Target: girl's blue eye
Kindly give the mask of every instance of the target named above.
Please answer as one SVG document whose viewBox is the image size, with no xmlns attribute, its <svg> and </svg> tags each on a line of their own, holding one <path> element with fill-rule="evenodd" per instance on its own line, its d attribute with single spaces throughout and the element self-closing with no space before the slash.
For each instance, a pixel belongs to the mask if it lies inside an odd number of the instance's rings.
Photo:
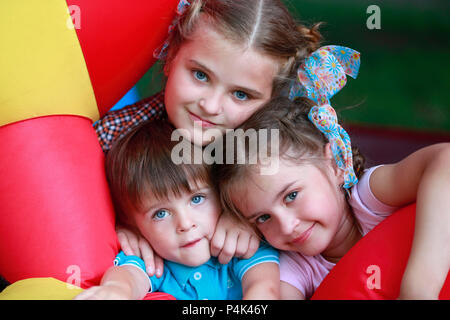
<svg viewBox="0 0 450 320">
<path fill-rule="evenodd" d="M 239 100 L 240 100 L 244 101 L 249 99 L 249 97 L 245 92 L 238 90 L 234 92 L 234 96 Z"/>
<path fill-rule="evenodd" d="M 270 215 L 266 214 L 264 214 L 256 218 L 256 220 L 255 220 L 257 224 L 261 224 L 267 221 L 270 217 Z"/>
<path fill-rule="evenodd" d="M 198 80 L 204 82 L 206 82 L 208 79 L 207 74 L 203 72 L 198 70 L 195 70 L 194 73 L 194 77 Z"/>
<path fill-rule="evenodd" d="M 296 191 L 290 193 L 285 197 L 285 201 L 288 202 L 292 202 L 297 196 L 298 192 Z"/>
<path fill-rule="evenodd" d="M 191 203 L 197 205 L 203 202 L 205 198 L 205 197 L 200 195 L 196 195 L 191 198 Z"/>
<path fill-rule="evenodd" d="M 156 220 L 160 220 L 166 218 L 169 214 L 170 213 L 166 210 L 159 210 L 153 215 L 153 219 Z"/>
</svg>

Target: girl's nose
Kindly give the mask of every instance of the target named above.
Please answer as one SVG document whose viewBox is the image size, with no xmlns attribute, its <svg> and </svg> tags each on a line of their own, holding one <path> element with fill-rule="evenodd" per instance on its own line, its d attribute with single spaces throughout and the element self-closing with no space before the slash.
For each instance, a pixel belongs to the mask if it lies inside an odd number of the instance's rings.
<svg viewBox="0 0 450 320">
<path fill-rule="evenodd" d="M 279 219 L 279 230 L 282 235 L 290 236 L 300 222 L 300 221 L 294 214 L 285 212 L 281 217 L 281 219 Z"/>
<path fill-rule="evenodd" d="M 220 92 L 214 92 L 209 95 L 204 97 L 199 100 L 199 106 L 202 111 L 207 115 L 217 115 L 221 113 L 223 108 L 222 107 L 222 97 Z"/>
</svg>

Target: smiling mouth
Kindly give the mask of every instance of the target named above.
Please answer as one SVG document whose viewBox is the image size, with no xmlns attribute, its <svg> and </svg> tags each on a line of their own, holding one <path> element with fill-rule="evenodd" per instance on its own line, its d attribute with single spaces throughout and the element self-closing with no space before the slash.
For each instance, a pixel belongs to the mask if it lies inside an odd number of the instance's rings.
<svg viewBox="0 0 450 320">
<path fill-rule="evenodd" d="M 312 230 L 315 225 L 315 222 L 314 224 L 302 233 L 301 233 L 299 237 L 296 238 L 291 242 L 298 245 L 304 243 L 310 236 L 312 232 Z"/>
<path fill-rule="evenodd" d="M 207 128 L 213 127 L 217 125 L 216 124 L 212 122 L 206 120 L 190 112 L 189 111 L 189 115 L 191 119 L 195 122 L 199 122 L 200 123 L 202 127 Z"/>
<path fill-rule="evenodd" d="M 202 239 L 200 238 L 195 240 L 194 240 L 187 243 L 181 246 L 181 248 L 189 248 L 194 246 Z"/>
</svg>

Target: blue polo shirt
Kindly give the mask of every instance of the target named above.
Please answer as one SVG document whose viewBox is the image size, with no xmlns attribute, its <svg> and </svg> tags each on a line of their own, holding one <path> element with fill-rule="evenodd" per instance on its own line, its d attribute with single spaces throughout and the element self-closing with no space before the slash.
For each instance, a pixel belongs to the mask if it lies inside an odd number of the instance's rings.
<svg viewBox="0 0 450 320">
<path fill-rule="evenodd" d="M 215 256 L 204 264 L 196 267 L 187 266 L 169 261 L 164 261 L 164 273 L 160 279 L 155 276 L 149 277 L 150 283 L 150 292 L 164 292 L 172 295 L 179 300 L 239 300 L 243 298 L 241 282 L 245 272 L 254 266 L 261 263 L 271 262 L 279 264 L 279 260 L 278 251 L 266 244 L 261 242 L 260 246 L 256 253 L 249 259 L 244 259 L 234 258 L 227 264 L 221 264 Z M 130 265 L 138 267 L 145 272 L 145 265 L 143 260 L 136 256 L 127 256 L 121 251 L 115 259 L 114 264 L 119 266 L 124 265 Z"/>
</svg>

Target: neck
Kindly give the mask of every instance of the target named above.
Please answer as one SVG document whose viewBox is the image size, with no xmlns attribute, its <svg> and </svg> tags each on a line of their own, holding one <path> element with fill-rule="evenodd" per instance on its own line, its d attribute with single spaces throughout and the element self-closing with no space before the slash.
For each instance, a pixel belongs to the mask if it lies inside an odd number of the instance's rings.
<svg viewBox="0 0 450 320">
<path fill-rule="evenodd" d="M 346 205 L 344 214 L 338 230 L 336 234 L 330 244 L 324 252 L 322 252 L 322 256 L 327 260 L 331 262 L 336 263 L 363 237 L 359 229 L 358 224 L 355 218 L 351 209 L 347 203 Z"/>
</svg>

